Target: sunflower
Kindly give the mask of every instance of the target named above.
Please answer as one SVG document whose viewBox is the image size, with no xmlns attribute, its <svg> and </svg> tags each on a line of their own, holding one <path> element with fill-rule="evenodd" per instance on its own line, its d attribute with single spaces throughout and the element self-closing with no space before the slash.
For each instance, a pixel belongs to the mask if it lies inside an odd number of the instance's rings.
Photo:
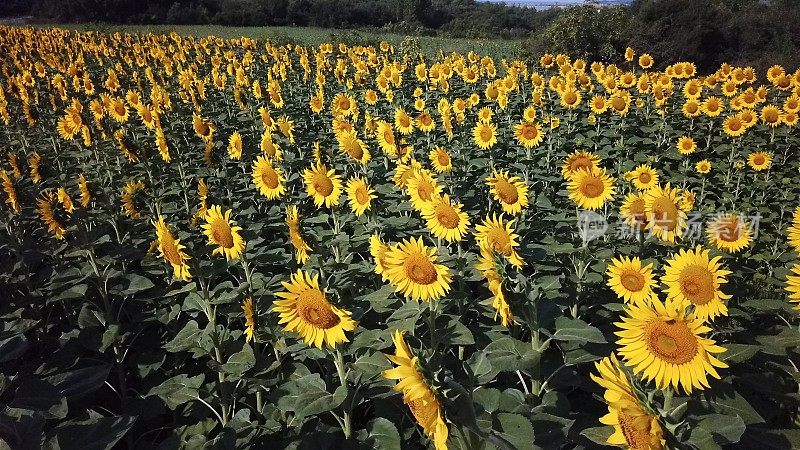
<svg viewBox="0 0 800 450">
<path fill-rule="evenodd" d="M 37 152 L 35 150 L 29 159 L 30 174 L 33 184 L 39 184 L 43 178 L 41 174 L 41 155 Z"/>
<path fill-rule="evenodd" d="M 223 213 L 219 205 L 213 205 L 206 211 L 204 219 L 206 223 L 202 225 L 204 232 L 208 238 L 209 244 L 217 246 L 211 254 L 223 254 L 227 260 L 236 260 L 241 256 L 245 249 L 245 243 L 239 232 L 242 228 L 234 225 L 236 223 L 230 220 L 231 209 Z"/>
<path fill-rule="evenodd" d="M 431 173 L 423 168 L 418 171 L 411 171 L 408 178 L 406 185 L 412 206 L 418 211 L 422 211 L 426 205 L 431 203 L 441 195 L 442 188 L 437 182 L 436 178 L 430 174 Z"/>
<path fill-rule="evenodd" d="M 209 142 L 213 139 L 213 135 L 217 128 L 211 123 L 206 120 L 201 116 L 195 113 L 193 116 L 193 126 L 195 133 L 205 141 Z"/>
<path fill-rule="evenodd" d="M 497 143 L 496 132 L 497 127 L 490 122 L 486 123 L 482 122 L 477 122 L 473 130 L 473 141 L 480 149 L 487 150 L 494 146 Z"/>
<path fill-rule="evenodd" d="M 111 97 L 109 104 L 109 113 L 112 119 L 119 123 L 124 123 L 128 120 L 129 116 L 129 111 L 127 107 L 124 102 L 120 98 L 116 97 Z"/>
<path fill-rule="evenodd" d="M 710 173 L 711 169 L 711 162 L 706 159 L 704 159 L 695 164 L 695 168 L 698 173 L 704 175 Z"/>
<path fill-rule="evenodd" d="M 542 142 L 544 135 L 538 124 L 534 122 L 524 121 L 514 126 L 515 135 L 517 142 L 525 148 L 531 148 L 537 146 Z"/>
<path fill-rule="evenodd" d="M 376 198 L 372 189 L 371 189 L 363 178 L 354 177 L 348 180 L 346 188 L 347 195 L 350 206 L 353 212 L 358 216 L 362 215 L 366 210 L 370 209 L 372 200 Z"/>
<path fill-rule="evenodd" d="M 444 194 L 443 196 L 435 198 L 433 201 L 423 206 L 421 213 L 433 235 L 448 242 L 459 242 L 466 233 L 470 223 L 468 214 L 462 211 L 463 205 L 459 203 L 452 202 L 448 195 Z"/>
<path fill-rule="evenodd" d="M 792 224 L 788 227 L 787 232 L 787 240 L 790 245 L 795 251 L 796 253 L 800 253 L 800 205 L 795 210 L 793 214 Z"/>
<path fill-rule="evenodd" d="M 370 248 L 369 246 L 370 253 L 374 260 L 375 264 L 375 273 L 381 276 L 384 282 L 390 281 L 386 275 L 386 270 L 387 264 L 385 258 L 386 254 L 389 250 L 389 246 L 382 242 L 380 238 L 376 233 L 370 236 Z"/>
<path fill-rule="evenodd" d="M 412 133 L 414 129 L 414 124 L 412 118 L 401 108 L 396 108 L 394 116 L 394 124 L 396 128 L 400 133 L 404 135 L 408 135 Z"/>
<path fill-rule="evenodd" d="M 336 174 L 334 169 L 328 169 L 324 164 L 318 163 L 313 168 L 304 170 L 303 176 L 308 196 L 312 197 L 315 204 L 318 208 L 324 204 L 326 207 L 330 208 L 339 204 L 342 187 L 340 177 Z"/>
<path fill-rule="evenodd" d="M 770 166 L 772 161 L 772 155 L 768 152 L 758 151 L 760 152 L 753 152 L 748 155 L 748 165 L 752 168 L 757 171 L 762 171 L 766 169 Z"/>
<path fill-rule="evenodd" d="M 606 173 L 605 169 L 594 167 L 590 169 L 581 169 L 577 173 L 573 174 L 568 184 L 569 196 L 578 206 L 585 209 L 594 210 L 601 209 L 606 201 L 613 199 L 615 188 L 613 184 L 615 180 Z"/>
<path fill-rule="evenodd" d="M 385 355 L 396 367 L 382 372 L 382 376 L 387 379 L 400 381 L 393 388 L 396 392 L 403 392 L 403 401 L 408 406 L 416 420 L 433 443 L 436 450 L 447 450 L 448 429 L 443 417 L 442 409 L 435 393 L 426 380 L 423 374 L 418 368 L 419 362 L 418 357 L 413 354 L 405 341 L 401 331 L 396 330 L 393 335 L 395 350 L 394 355 Z"/>
<path fill-rule="evenodd" d="M 693 315 L 700 320 L 707 321 L 721 315 L 727 315 L 727 307 L 724 302 L 732 297 L 720 291 L 721 285 L 727 283 L 727 277 L 731 272 L 721 268 L 720 257 L 710 258 L 709 251 L 698 246 L 695 250 L 681 250 L 666 262 L 665 273 L 661 280 L 667 287 L 668 304 L 674 303 L 677 308 L 686 308 L 694 305 Z"/>
<path fill-rule="evenodd" d="M 790 273 L 787 273 L 786 279 L 787 285 L 784 287 L 788 294 L 788 299 L 790 303 L 794 303 L 793 308 L 796 310 L 800 310 L 800 264 L 794 264 L 790 269 Z"/>
<path fill-rule="evenodd" d="M 295 251 L 295 259 L 298 264 L 304 264 L 310 258 L 309 253 L 312 250 L 302 236 L 300 228 L 300 218 L 298 209 L 296 205 L 291 205 L 287 207 L 286 222 L 289 233 L 289 239 Z"/>
<path fill-rule="evenodd" d="M 247 342 L 253 341 L 256 337 L 256 317 L 257 315 L 255 303 L 251 297 L 248 297 L 243 300 L 242 308 L 245 319 L 245 329 L 244 333 L 246 341 Z"/>
<path fill-rule="evenodd" d="M 396 292 L 400 293 L 417 301 L 431 301 L 439 299 L 450 290 L 451 275 L 449 270 L 446 266 L 436 263 L 436 248 L 430 248 L 424 245 L 421 238 L 412 237 L 392 246 L 385 256 L 386 265 L 385 269 L 386 277 L 394 285 Z"/>
<path fill-rule="evenodd" d="M 229 140 L 229 144 L 227 150 L 229 157 L 234 160 L 240 160 L 242 156 L 242 148 L 243 146 L 241 134 L 237 131 L 230 136 Z"/>
<path fill-rule="evenodd" d="M 499 202 L 504 212 L 511 215 L 515 215 L 519 213 L 528 206 L 528 188 L 524 181 L 516 176 L 509 176 L 508 171 L 501 171 L 493 170 L 493 175 L 486 178 L 486 182 L 490 189 L 495 200 Z"/>
<path fill-rule="evenodd" d="M 429 155 L 428 155 L 434 170 L 438 173 L 450 173 L 453 169 L 451 156 L 446 149 L 437 146 L 430 151 Z"/>
<path fill-rule="evenodd" d="M 590 374 L 591 379 L 605 389 L 604 398 L 608 406 L 608 414 L 600 418 L 600 422 L 614 427 L 614 433 L 608 437 L 607 443 L 616 446 L 626 446 L 633 450 L 660 450 L 664 448 L 664 440 L 662 427 L 657 416 L 649 412 L 642 404 L 615 354 L 594 363 L 599 375 Z"/>
<path fill-rule="evenodd" d="M 644 194 L 639 192 L 634 192 L 627 194 L 621 205 L 619 214 L 623 221 L 626 224 L 637 229 L 644 229 L 647 224 L 647 216 L 645 210 L 645 205 Z"/>
<path fill-rule="evenodd" d="M 66 212 L 70 213 L 74 213 L 74 204 L 71 198 L 68 193 L 64 187 L 59 187 L 57 191 L 57 198 Z"/>
<path fill-rule="evenodd" d="M 505 222 L 502 215 L 498 216 L 496 214 L 490 217 L 488 215 L 481 224 L 476 225 L 475 233 L 475 237 L 479 247 L 485 249 L 496 252 L 504 256 L 514 266 L 519 269 L 525 264 L 517 252 L 519 235 L 516 234 L 513 227 L 515 220 Z"/>
<path fill-rule="evenodd" d="M 284 330 L 298 334 L 308 344 L 321 349 L 324 343 L 330 348 L 334 348 L 338 343 L 350 342 L 344 332 L 355 330 L 357 323 L 351 317 L 350 312 L 339 308 L 330 303 L 324 291 L 320 289 L 318 281 L 319 276 L 310 274 L 298 269 L 296 273 L 291 275 L 289 282 L 281 282 L 286 291 L 274 293 L 280 300 L 274 300 L 274 311 L 279 313 L 280 317 L 279 324 L 284 324 Z"/>
<path fill-rule="evenodd" d="M 262 134 L 262 138 L 260 143 L 260 147 L 265 157 L 271 160 L 279 161 L 283 161 L 283 154 L 282 150 L 280 146 L 274 142 L 271 131 L 266 131 Z"/>
<path fill-rule="evenodd" d="M 606 274 L 609 278 L 607 283 L 621 300 L 622 298 L 626 303 L 647 302 L 656 295 L 653 290 L 654 284 L 652 270 L 652 263 L 642 267 L 642 261 L 637 257 L 630 258 L 630 257 L 623 256 L 618 259 L 614 258 L 608 268 Z"/>
<path fill-rule="evenodd" d="M 173 267 L 173 277 L 185 281 L 189 281 L 191 277 L 187 261 L 191 259 L 184 251 L 185 247 L 180 243 L 180 239 L 176 239 L 172 233 L 169 226 L 166 224 L 163 216 L 159 215 L 158 221 L 151 222 L 156 231 L 158 249 L 161 257 Z"/>
<path fill-rule="evenodd" d="M 721 379 L 715 368 L 728 368 L 727 364 L 712 355 L 726 351 L 711 339 L 701 336 L 711 330 L 702 320 L 682 310 L 666 306 L 657 299 L 647 304 L 632 304 L 627 306 L 622 321 L 614 324 L 622 329 L 615 333 L 619 338 L 616 343 L 621 347 L 619 351 L 627 366 L 631 367 L 634 373 L 642 375 L 645 380 L 653 380 L 658 388 L 663 390 L 671 386 L 677 390 L 680 385 L 688 395 L 695 389 L 709 388 L 708 376 Z"/>
<path fill-rule="evenodd" d="M 18 214 L 21 210 L 21 206 L 18 199 L 17 193 L 10 176 L 6 172 L 6 171 L 0 168 L 0 181 L 2 181 L 2 188 L 6 195 L 6 199 L 5 201 L 9 206 L 14 214 Z"/>
<path fill-rule="evenodd" d="M 567 157 L 562 168 L 562 176 L 568 180 L 581 169 L 591 169 L 598 166 L 599 162 L 599 158 L 594 154 L 590 152 L 580 151 L 576 150 Z"/>
<path fill-rule="evenodd" d="M 57 207 L 58 203 L 56 195 L 49 191 L 42 194 L 42 195 L 37 201 L 37 211 L 41 219 L 48 227 L 48 231 L 53 233 L 54 237 L 58 240 L 63 240 L 67 233 L 67 231 L 62 224 L 63 220 L 60 219 L 65 218 L 65 212 L 63 213 Z"/>
<path fill-rule="evenodd" d="M 285 191 L 285 178 L 280 168 L 273 167 L 271 161 L 263 156 L 258 156 L 252 167 L 252 178 L 255 185 L 259 190 L 261 194 L 271 200 L 275 199 L 283 195 Z"/>
<path fill-rule="evenodd" d="M 496 252 L 486 247 L 481 247 L 477 263 L 474 267 L 486 278 L 489 290 L 492 294 L 492 307 L 495 311 L 495 321 L 499 317 L 502 325 L 507 328 L 518 323 L 514 316 L 503 289 L 503 279 L 497 268 Z"/>
<path fill-rule="evenodd" d="M 384 121 L 379 121 L 376 134 L 379 145 L 384 153 L 393 156 L 397 154 L 397 144 L 392 125 Z"/>
<path fill-rule="evenodd" d="M 640 165 L 640 166 L 624 175 L 625 179 L 632 181 L 635 187 L 640 190 L 647 190 L 658 184 L 659 177 L 656 171 L 648 165 Z"/>
<path fill-rule="evenodd" d="M 722 214 L 715 218 L 707 227 L 707 234 L 710 243 L 720 250 L 730 253 L 736 253 L 750 246 L 752 239 L 752 229 L 749 223 L 736 214 Z"/>
<path fill-rule="evenodd" d="M 132 219 L 137 219 L 141 218 L 141 214 L 140 210 L 142 202 L 141 195 L 145 187 L 144 183 L 141 181 L 129 181 L 123 188 L 121 199 L 125 213 Z"/>
<path fill-rule="evenodd" d="M 371 155 L 366 145 L 362 140 L 358 138 L 356 132 L 345 132 L 338 136 L 337 135 L 340 151 L 345 154 L 346 154 L 356 161 L 363 165 L 368 163 L 371 158 Z"/>
<path fill-rule="evenodd" d="M 663 241 L 674 243 L 676 239 L 682 236 L 687 227 L 687 213 L 681 209 L 681 202 L 679 197 L 677 188 L 671 188 L 669 182 L 665 187 L 657 186 L 644 193 L 645 215 L 647 222 L 645 229 L 651 230 L 652 234 Z"/>
<path fill-rule="evenodd" d="M 697 149 L 697 145 L 693 139 L 693 138 L 687 136 L 683 136 L 678 139 L 677 145 L 677 149 L 681 155 L 688 155 L 692 153 Z"/>
<path fill-rule="evenodd" d="M 747 130 L 745 125 L 739 116 L 735 115 L 730 115 L 726 117 L 723 123 L 723 131 L 728 135 L 732 137 L 739 137 L 743 135 Z"/>
</svg>

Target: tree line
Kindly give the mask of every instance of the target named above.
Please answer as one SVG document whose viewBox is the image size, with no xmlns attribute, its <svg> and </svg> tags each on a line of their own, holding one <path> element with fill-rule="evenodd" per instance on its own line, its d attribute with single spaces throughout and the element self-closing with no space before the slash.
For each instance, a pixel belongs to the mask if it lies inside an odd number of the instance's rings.
<svg viewBox="0 0 800 450">
<path fill-rule="evenodd" d="M 725 61 L 764 69 L 774 62 L 782 63 L 792 70 L 800 64 L 800 0 L 635 0 L 628 6 L 602 7 L 583 6 L 564 8 L 537 9 L 467 0 L 6 0 L 0 3 L 0 16 L 33 14 L 39 22 L 100 22 L 134 24 L 211 24 L 241 26 L 308 26 L 349 29 L 375 29 L 414 35 L 435 35 L 449 37 L 494 38 L 524 40 L 523 48 L 527 53 L 564 52 L 593 59 L 615 61 L 627 45 L 647 51 L 659 62 L 692 60 L 704 71 L 712 71 Z"/>
</svg>

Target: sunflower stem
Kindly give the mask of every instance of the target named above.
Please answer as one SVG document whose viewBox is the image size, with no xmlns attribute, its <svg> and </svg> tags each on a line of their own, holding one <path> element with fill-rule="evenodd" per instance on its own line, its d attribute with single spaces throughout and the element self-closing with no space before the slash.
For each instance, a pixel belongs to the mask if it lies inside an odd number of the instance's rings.
<svg viewBox="0 0 800 450">
<path fill-rule="evenodd" d="M 336 349 L 334 361 L 340 381 L 341 385 L 345 390 L 346 393 L 348 389 L 347 380 L 347 375 L 345 369 L 344 357 L 339 346 L 337 346 Z M 346 439 L 350 438 L 352 433 L 351 428 L 351 423 L 350 412 L 343 406 L 343 416 L 340 423 Z"/>
</svg>

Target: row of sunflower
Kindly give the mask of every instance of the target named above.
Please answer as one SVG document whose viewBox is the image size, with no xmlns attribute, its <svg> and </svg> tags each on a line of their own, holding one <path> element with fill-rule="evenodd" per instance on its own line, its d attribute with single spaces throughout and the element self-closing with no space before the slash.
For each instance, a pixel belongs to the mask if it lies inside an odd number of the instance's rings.
<svg viewBox="0 0 800 450">
<path fill-rule="evenodd" d="M 29 425 L 26 432 L 0 433 L 11 448 L 72 443 L 123 447 L 278 446 L 282 448 L 403 447 L 527 449 L 611 445 L 637 449 L 796 446 L 798 330 L 792 302 L 799 303 L 800 268 L 786 268 L 800 250 L 799 194 L 796 127 L 800 110 L 800 72 L 772 66 L 762 82 L 754 69 L 723 64 L 714 74 L 699 75 L 690 61 L 655 69 L 654 58 L 628 49 L 617 65 L 546 54 L 536 61 L 498 59 L 473 52 L 433 57 L 401 51 L 386 41 L 372 47 L 325 43 L 312 47 L 233 39 L 2 27 L 0 131 L 3 230 L 0 241 L 4 360 L 4 404 L 3 420 Z"/>
</svg>

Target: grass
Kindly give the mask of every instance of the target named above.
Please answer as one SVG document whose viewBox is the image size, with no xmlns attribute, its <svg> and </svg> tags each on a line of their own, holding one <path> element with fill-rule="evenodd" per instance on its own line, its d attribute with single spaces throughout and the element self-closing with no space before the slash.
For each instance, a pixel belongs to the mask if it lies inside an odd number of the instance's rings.
<svg viewBox="0 0 800 450">
<path fill-rule="evenodd" d="M 255 39 L 315 46 L 324 42 L 344 42 L 350 44 L 376 44 L 384 39 L 398 47 L 407 36 L 397 33 L 366 30 L 353 30 L 326 28 L 277 26 L 265 27 L 230 27 L 215 25 L 134 25 L 99 23 L 84 23 L 82 24 L 59 24 L 58 27 L 82 31 L 98 31 L 106 33 L 148 33 L 167 34 L 174 31 L 179 34 L 198 37 L 215 36 L 228 39 L 240 37 L 249 37 Z M 446 53 L 455 52 L 465 53 L 472 51 L 482 54 L 489 54 L 495 57 L 517 57 L 522 52 L 524 41 L 518 40 L 456 38 L 429 36 L 414 36 L 422 50 L 428 57 L 442 52 Z M 50 27 L 54 24 L 32 24 L 33 27 Z"/>
</svg>

